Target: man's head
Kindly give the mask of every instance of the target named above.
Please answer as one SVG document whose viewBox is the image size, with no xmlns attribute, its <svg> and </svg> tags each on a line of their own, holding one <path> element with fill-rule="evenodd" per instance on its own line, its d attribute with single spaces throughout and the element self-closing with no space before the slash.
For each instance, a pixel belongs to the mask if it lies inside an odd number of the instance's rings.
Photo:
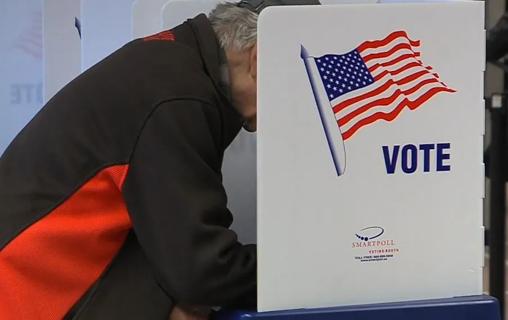
<svg viewBox="0 0 508 320">
<path fill-rule="evenodd" d="M 221 45 L 225 52 L 228 64 L 230 85 L 233 105 L 240 114 L 245 119 L 244 128 L 249 131 L 256 131 L 256 121 L 257 103 L 256 99 L 257 83 L 257 21 L 258 15 L 266 6 L 281 5 L 319 4 L 319 0 L 243 0 L 238 3 L 234 3 L 228 2 L 219 4 L 209 15 L 209 19 Z"/>
<path fill-rule="evenodd" d="M 244 128 L 249 131 L 256 131 L 256 90 L 257 68 L 257 49 L 256 45 L 257 35 L 257 22 L 258 14 L 247 9 L 240 7 L 235 3 L 230 3 L 226 2 L 218 5 L 210 14 L 209 18 L 217 36 L 221 46 L 225 51 L 228 64 L 229 78 L 233 105 L 245 120 Z"/>
</svg>

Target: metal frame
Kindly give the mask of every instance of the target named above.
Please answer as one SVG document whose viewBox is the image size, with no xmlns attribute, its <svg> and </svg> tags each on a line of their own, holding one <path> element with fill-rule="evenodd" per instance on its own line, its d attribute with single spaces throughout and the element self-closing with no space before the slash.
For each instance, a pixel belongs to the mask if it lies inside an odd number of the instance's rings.
<svg viewBox="0 0 508 320">
<path fill-rule="evenodd" d="M 500 303 L 502 317 L 504 318 L 505 286 L 505 261 L 506 257 L 505 253 L 506 239 L 506 183 L 507 145 L 508 131 L 506 126 L 507 122 L 507 113 L 506 96 L 503 94 L 495 94 L 490 101 L 492 138 L 489 149 L 489 157 L 488 170 L 490 178 L 490 226 L 488 243 L 490 250 L 489 277 L 489 282 L 490 294 L 498 299 Z"/>
</svg>

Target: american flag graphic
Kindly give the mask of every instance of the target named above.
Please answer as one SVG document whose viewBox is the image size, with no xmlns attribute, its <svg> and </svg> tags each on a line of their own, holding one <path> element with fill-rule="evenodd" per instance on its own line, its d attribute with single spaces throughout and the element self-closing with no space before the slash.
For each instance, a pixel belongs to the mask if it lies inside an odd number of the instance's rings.
<svg viewBox="0 0 508 320">
<path fill-rule="evenodd" d="M 379 120 L 392 121 L 405 109 L 415 110 L 439 92 L 456 92 L 444 83 L 432 67 L 425 65 L 421 60 L 420 41 L 411 40 L 405 31 L 395 31 L 382 40 L 365 41 L 352 51 L 342 54 L 327 54 L 319 57 L 311 56 L 302 45 L 301 53 L 309 78 L 338 177 L 345 172 L 346 160 L 344 141 L 350 138 L 362 128 Z"/>
<path fill-rule="evenodd" d="M 420 41 L 411 40 L 405 31 L 395 31 L 382 40 L 364 42 L 350 52 L 343 54 L 329 54 L 319 57 L 312 57 L 316 64 L 320 79 L 326 93 L 344 140 L 351 138 L 358 130 L 378 120 L 392 121 L 405 109 L 415 110 L 435 95 L 441 92 L 456 92 L 440 80 L 439 76 L 430 66 L 426 66 L 421 60 Z"/>
</svg>

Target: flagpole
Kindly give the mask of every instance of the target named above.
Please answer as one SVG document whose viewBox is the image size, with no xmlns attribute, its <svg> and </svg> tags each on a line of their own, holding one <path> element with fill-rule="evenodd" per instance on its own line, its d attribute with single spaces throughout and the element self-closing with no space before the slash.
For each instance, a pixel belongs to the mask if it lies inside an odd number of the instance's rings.
<svg viewBox="0 0 508 320">
<path fill-rule="evenodd" d="M 305 47 L 301 44 L 301 57 L 304 62 L 309 79 L 316 102 L 317 107 L 332 157 L 337 174 L 339 176 L 343 174 L 345 170 L 346 161 L 344 145 L 341 133 L 334 115 L 328 98 L 323 96 L 322 91 L 325 89 L 319 86 L 320 80 L 318 77 L 318 73 L 314 58 L 309 55 Z"/>
</svg>

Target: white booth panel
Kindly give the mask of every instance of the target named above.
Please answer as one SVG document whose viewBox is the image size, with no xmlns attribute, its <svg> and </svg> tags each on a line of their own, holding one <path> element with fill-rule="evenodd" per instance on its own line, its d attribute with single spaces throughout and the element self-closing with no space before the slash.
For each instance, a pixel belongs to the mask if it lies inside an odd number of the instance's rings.
<svg viewBox="0 0 508 320">
<path fill-rule="evenodd" d="M 232 227 L 238 234 L 241 242 L 248 243 L 256 243 L 256 211 L 257 207 L 256 194 L 256 134 L 247 132 L 243 129 L 225 152 L 223 167 L 223 181 L 228 197 L 228 205 L 234 216 L 234 221 Z"/>
<path fill-rule="evenodd" d="M 139 38 L 147 36 L 153 34 L 157 33 L 163 30 L 162 15 L 162 9 L 167 0 L 135 0 L 132 7 L 132 32 L 133 38 Z"/>
<path fill-rule="evenodd" d="M 64 86 L 81 73 L 81 41 L 79 31 L 80 8 L 80 0 L 69 0 L 65 1 L 57 0 L 43 0 L 43 40 L 44 46 L 43 50 L 44 98 L 45 103 Z"/>
<path fill-rule="evenodd" d="M 132 39 L 132 5 L 135 0 L 81 0 L 81 18 L 82 40 L 82 72 L 101 60 L 128 42 Z"/>
<path fill-rule="evenodd" d="M 374 4 L 282 8 L 269 8 L 261 14 L 259 23 L 258 130 L 258 309 L 264 311 L 437 298 L 482 294 L 483 238 L 482 205 L 484 177 L 482 160 L 484 115 L 483 83 L 485 35 L 483 3 L 478 0 L 448 3 Z"/>
<path fill-rule="evenodd" d="M 163 26 L 166 28 L 172 28 L 178 25 L 186 20 L 186 19 L 191 18 L 201 13 L 207 14 L 215 7 L 217 3 L 222 2 L 219 0 L 173 0 L 175 1 L 170 1 L 165 4 L 162 10 Z"/>
<path fill-rule="evenodd" d="M 0 1 L 0 51 L 0 155 L 16 135 L 31 119 L 40 108 L 43 100 L 42 85 L 42 2 L 38 0 L 28 0 L 24 1 Z"/>
</svg>

